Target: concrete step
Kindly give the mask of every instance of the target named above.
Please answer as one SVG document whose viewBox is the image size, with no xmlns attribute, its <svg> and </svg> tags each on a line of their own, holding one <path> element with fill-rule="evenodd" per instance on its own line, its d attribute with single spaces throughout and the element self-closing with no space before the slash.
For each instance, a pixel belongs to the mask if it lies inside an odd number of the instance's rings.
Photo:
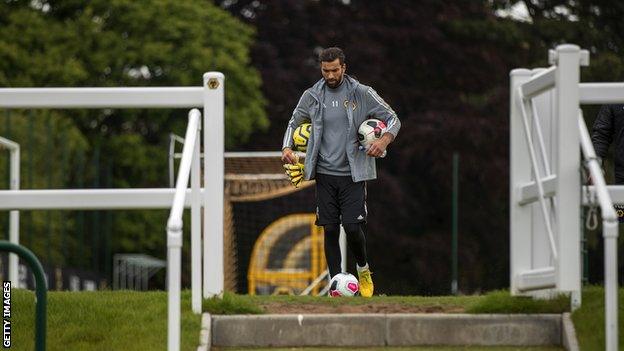
<svg viewBox="0 0 624 351">
<path fill-rule="evenodd" d="M 245 315 L 225 316 L 215 315 L 211 317 L 209 342 L 214 346 L 244 347 L 248 346 L 261 347 L 348 346 L 404 346 L 427 345 L 489 345 L 529 346 L 562 345 L 562 316 L 557 314 L 393 314 L 308 314 L 306 315 Z"/>
</svg>

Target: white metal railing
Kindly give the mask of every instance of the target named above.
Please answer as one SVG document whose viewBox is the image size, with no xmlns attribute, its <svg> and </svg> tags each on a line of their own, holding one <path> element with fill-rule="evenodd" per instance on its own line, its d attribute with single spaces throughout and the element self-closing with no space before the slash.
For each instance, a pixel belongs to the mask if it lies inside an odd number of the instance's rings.
<svg viewBox="0 0 624 351">
<path fill-rule="evenodd" d="M 184 207 L 186 192 L 191 172 L 192 165 L 195 164 L 193 175 L 194 180 L 191 193 L 194 200 L 199 198 L 199 128 L 200 112 L 196 109 L 189 111 L 189 121 L 186 133 L 181 163 L 179 168 L 174 197 L 167 225 L 167 250 L 168 254 L 167 263 L 168 307 L 168 350 L 179 350 L 180 340 L 180 299 L 181 267 L 182 229 L 183 225 L 182 218 Z M 198 294 L 192 298 L 192 306 L 194 311 L 201 312 L 201 296 Z M 199 201 L 192 201 L 192 220 L 194 224 L 199 222 L 199 211 L 195 217 L 195 209 L 199 210 Z M 192 249 L 199 246 L 192 244 Z"/>
<path fill-rule="evenodd" d="M 15 191 L 20 188 L 20 148 L 19 144 L 5 138 L 0 137 L 0 145 L 10 150 L 10 189 Z M 13 243 L 19 243 L 19 211 L 15 210 L 10 211 L 9 228 L 9 241 Z M 8 276 L 14 287 L 19 289 L 18 268 L 19 259 L 17 255 L 12 252 L 9 256 Z"/>
<path fill-rule="evenodd" d="M 581 104 L 605 104 L 622 103 L 624 100 L 624 83 L 579 83 L 579 99 Z"/>
<path fill-rule="evenodd" d="M 66 189 L 36 190 L 0 191 L 0 210 L 12 210 L 16 209 L 27 210 L 110 210 L 133 209 L 169 209 L 175 192 L 175 188 L 135 188 L 133 189 Z M 192 199 L 188 196 L 185 201 L 185 208 L 190 208 Z M 189 188 L 186 193 L 191 193 Z"/>
<path fill-rule="evenodd" d="M 520 89 L 520 94 L 526 99 L 530 99 L 555 86 L 556 72 L 556 68 L 557 67 L 553 66 L 534 76 L 528 81 L 523 84 Z"/>
<path fill-rule="evenodd" d="M 191 108 L 204 106 L 202 87 L 111 87 L 107 88 L 93 87 L 83 88 L 6 88 L 0 89 L 0 106 L 4 108 L 129 108 Z"/>
<path fill-rule="evenodd" d="M 574 45 L 560 45 L 555 51 L 549 52 L 551 67 L 531 70 L 519 69 L 511 71 L 510 142 L 511 155 L 510 170 L 510 199 L 511 289 L 513 294 L 525 294 L 534 290 L 533 296 L 548 296 L 542 290 L 551 288 L 571 292 L 571 302 L 573 309 L 580 305 L 580 263 L 576 253 L 580 251 L 580 229 L 571 221 L 563 218 L 580 216 L 580 181 L 577 173 L 581 155 L 569 152 L 569 145 L 579 145 L 577 122 L 567 117 L 578 109 L 579 65 L 588 63 L 588 54 Z M 545 126 L 547 133 L 543 133 L 538 111 L 547 115 Z"/>
<path fill-rule="evenodd" d="M 538 194 L 538 199 L 542 212 L 543 220 L 546 227 L 546 233 L 548 238 L 550 251 L 554 261 L 557 261 L 558 257 L 553 228 L 552 218 L 547 207 L 545 193 L 543 183 L 545 179 L 542 176 L 539 168 L 530 126 L 528 115 L 529 113 L 534 124 L 534 128 L 537 132 L 539 142 L 540 152 L 543 158 L 544 169 L 549 169 L 549 163 L 545 156 L 546 152 L 539 122 L 536 116 L 532 99 L 537 93 L 553 87 L 555 82 L 556 67 L 552 67 L 543 73 L 536 76 L 518 87 L 518 95 L 520 98 L 521 115 L 528 147 L 532 170 L 534 176 Z M 529 90 L 527 97 L 522 93 L 526 90 Z M 527 86 L 533 88 L 525 89 Z M 550 174 L 545 175 L 550 177 Z"/>
<path fill-rule="evenodd" d="M 603 225 L 604 251 L 605 299 L 605 322 L 606 350 L 617 350 L 618 346 L 618 321 L 617 317 L 618 309 L 618 280 L 617 249 L 618 227 L 618 218 L 610 195 L 588 131 L 582 113 L 579 109 L 578 121 L 580 134 L 582 152 L 585 159 L 585 165 L 588 169 L 594 185 L 595 194 L 601 210 Z"/>
<path fill-rule="evenodd" d="M 611 199 L 614 204 L 624 204 L 624 185 L 607 185 L 606 187 L 609 192 Z M 583 195 L 583 205 L 586 206 L 593 204 L 596 197 L 596 190 L 594 185 L 584 186 Z"/>
<path fill-rule="evenodd" d="M 624 83 L 580 83 L 580 66 L 589 66 L 589 53 L 575 45 L 559 45 L 556 50 L 549 51 L 550 68 L 533 70 L 519 69 L 511 71 L 511 106 L 510 110 L 511 150 L 510 174 L 511 256 L 511 289 L 513 294 L 532 292 L 532 296 L 549 296 L 547 289 L 571 292 L 572 309 L 580 306 L 580 231 L 574 218 L 579 219 L 581 205 L 600 206 L 603 218 L 603 234 L 605 242 L 605 316 L 606 350 L 614 351 L 618 349 L 617 254 L 618 223 L 612 199 L 617 203 L 624 203 L 624 186 L 606 186 L 587 128 L 579 108 L 581 104 L 620 103 L 624 101 Z M 578 190 L 581 186 L 578 173 L 582 162 L 588 168 L 595 185 L 583 187 L 582 196 Z M 548 127 L 551 131 L 548 142 L 544 144 L 544 137 L 534 100 L 539 100 Z M 535 227 L 533 206 L 526 206 L 539 201 L 545 228 Z M 534 237 L 535 233 L 540 234 L 544 233 L 548 236 L 549 252 L 545 253 L 539 238 Z M 554 267 L 542 266 L 549 257 L 556 262 Z M 577 151 L 580 143 L 583 159 Z M 550 202 L 550 212 L 546 205 L 547 198 Z M 537 161 L 541 156 L 542 164 Z M 552 165 L 547 161 L 550 156 Z"/>
<path fill-rule="evenodd" d="M 180 206 L 184 208 L 191 207 L 191 279 L 193 312 L 201 312 L 201 297 L 221 296 L 223 289 L 223 200 L 224 90 L 225 76 L 219 72 L 208 72 L 203 75 L 203 85 L 199 87 L 134 87 L 112 88 L 0 88 L 0 108 L 57 108 L 62 109 L 85 108 L 184 108 L 203 107 L 204 148 L 209 151 L 204 160 L 202 173 L 199 152 L 193 157 L 191 183 L 191 189 L 184 189 L 184 200 Z M 0 190 L 0 210 L 101 209 L 145 209 L 170 208 L 175 194 L 175 189 L 71 189 L 49 190 Z M 200 216 L 203 207 L 204 238 L 202 246 Z M 205 189 L 200 189 L 200 176 L 203 172 Z M 179 350 L 179 342 L 176 346 L 169 342 L 170 349 Z M 179 319 L 176 325 L 170 327 L 180 330 Z"/>
<path fill-rule="evenodd" d="M 204 238 L 203 245 L 203 298 L 222 295 L 224 288 L 224 271 L 223 267 L 224 257 L 223 229 L 224 179 L 224 98 L 224 75 L 218 72 L 204 75 L 204 87 L 207 87 L 204 96 L 204 106 L 211 106 L 204 109 L 203 139 L 204 143 L 203 174 L 203 182 L 205 190 L 203 201 L 204 220 L 203 225 Z"/>
</svg>

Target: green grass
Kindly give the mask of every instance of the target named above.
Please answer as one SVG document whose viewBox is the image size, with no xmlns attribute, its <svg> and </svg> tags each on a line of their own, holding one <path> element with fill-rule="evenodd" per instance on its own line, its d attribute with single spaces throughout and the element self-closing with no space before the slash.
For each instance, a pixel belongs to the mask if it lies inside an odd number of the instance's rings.
<svg viewBox="0 0 624 351">
<path fill-rule="evenodd" d="M 351 348 L 213 348 L 213 351 L 353 351 L 357 350 L 368 351 L 556 351 L 563 350 L 563 348 L 555 347 L 488 347 L 474 346 L 472 347 L 393 347 Z"/>
<path fill-rule="evenodd" d="M 510 295 L 509 291 L 502 290 L 490 292 L 483 296 L 472 304 L 468 306 L 466 312 L 471 313 L 561 313 L 566 312 L 570 310 L 570 300 L 568 296 L 563 295 L 551 300 L 538 300 L 527 297 L 514 297 Z"/>
<path fill-rule="evenodd" d="M 96 292 L 53 292 L 48 292 L 48 323 L 47 340 L 48 350 L 157 350 L 166 348 L 167 331 L 167 292 L 102 291 Z M 301 305 L 327 307 L 370 305 L 390 306 L 394 305 L 413 306 L 426 310 L 461 311 L 468 313 L 560 313 L 569 310 L 569 300 L 565 295 L 550 301 L 510 296 L 507 291 L 496 291 L 480 296 L 440 296 L 434 297 L 412 296 L 378 296 L 368 299 L 362 297 L 335 299 L 325 297 L 295 296 L 251 296 L 226 293 L 222 299 L 208 299 L 203 302 L 204 310 L 214 314 L 253 314 L 264 313 L 263 307 L 272 304 L 295 306 Z M 573 319 L 582 350 L 604 350 L 604 291 L 602 287 L 588 287 L 583 290 L 582 307 L 571 315 Z M 12 347 L 17 350 L 31 350 L 34 346 L 34 292 L 13 289 L 12 300 Z M 182 350 L 196 349 L 200 328 L 200 316 L 192 314 L 190 310 L 190 292 L 185 290 L 182 294 Z M 466 350 L 489 350 L 493 351 L 514 350 L 532 350 L 536 351 L 557 350 L 557 348 L 485 348 L 481 347 L 447 348 L 422 348 L 386 348 L 382 350 L 419 350 L 423 351 Z M 619 291 L 619 319 L 620 349 L 624 348 L 624 289 Z M 346 348 L 341 349 L 313 348 L 267 349 L 251 349 L 227 348 L 226 351 L 245 350 L 287 350 L 318 351 L 355 350 Z M 381 350 L 369 347 L 368 351 Z"/>
<path fill-rule="evenodd" d="M 326 307 L 337 307 L 347 305 L 355 306 L 360 305 L 392 305 L 413 306 L 425 311 L 433 312 L 444 311 L 472 313 L 561 313 L 569 310 L 569 299 L 564 296 L 554 300 L 534 300 L 530 298 L 510 296 L 508 291 L 494 291 L 482 296 L 375 296 L 371 298 L 364 298 L 360 297 L 335 299 L 326 297 L 298 296 L 279 295 L 275 296 L 255 296 L 226 293 L 222 300 L 216 298 L 204 300 L 204 310 L 212 314 L 259 314 L 264 313 L 262 306 L 279 304 L 298 305 L 322 305 Z"/>
<path fill-rule="evenodd" d="M 480 299 L 482 296 L 385 296 L 381 295 L 370 298 L 357 297 L 345 298 L 333 298 L 317 296 L 298 296 L 286 295 L 264 296 L 254 295 L 256 296 L 242 295 L 251 302 L 256 303 L 270 303 L 272 302 L 312 304 L 339 305 L 364 305 L 374 303 L 386 303 L 390 304 L 395 303 L 413 306 L 451 306 L 460 307 L 468 305 Z"/>
<path fill-rule="evenodd" d="M 47 329 L 47 350 L 165 350 L 167 338 L 167 292 L 102 291 L 94 292 L 53 292 L 48 292 Z M 34 336 L 35 296 L 33 292 L 22 290 L 12 290 L 12 350 L 32 350 L 34 346 Z M 197 349 L 199 338 L 201 316 L 192 314 L 190 308 L 190 292 L 182 291 L 181 350 Z"/>
<path fill-rule="evenodd" d="M 580 349 L 585 351 L 604 350 L 605 340 L 605 334 L 604 330 L 605 320 L 604 291 L 603 287 L 592 286 L 583 289 L 581 308 L 575 311 L 572 316 L 580 346 Z M 618 293 L 618 303 L 619 349 L 624 350 L 624 289 L 620 289 Z"/>
<path fill-rule="evenodd" d="M 226 315 L 233 314 L 258 314 L 263 313 L 262 309 L 253 302 L 245 295 L 239 295 L 225 292 L 222 298 L 216 297 L 203 300 L 202 310 L 214 314 Z"/>
</svg>

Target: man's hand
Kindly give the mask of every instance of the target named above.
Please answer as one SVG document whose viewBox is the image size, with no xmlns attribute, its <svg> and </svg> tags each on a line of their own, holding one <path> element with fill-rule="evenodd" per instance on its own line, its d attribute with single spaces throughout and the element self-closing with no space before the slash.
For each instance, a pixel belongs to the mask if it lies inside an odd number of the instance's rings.
<svg viewBox="0 0 624 351">
<path fill-rule="evenodd" d="M 293 164 L 293 165 L 297 163 L 298 161 L 298 156 L 289 148 L 284 148 L 282 151 L 282 155 L 281 160 L 286 163 Z"/>
<path fill-rule="evenodd" d="M 286 174 L 289 178 L 292 184 L 296 187 L 303 181 L 304 171 L 304 165 L 300 163 L 297 163 L 293 164 L 285 164 L 282 166 L 286 169 Z"/>
<path fill-rule="evenodd" d="M 388 133 L 384 133 L 381 138 L 380 138 L 371 144 L 367 151 L 367 155 L 373 157 L 382 157 L 388 145 L 393 139 L 392 134 Z"/>
</svg>

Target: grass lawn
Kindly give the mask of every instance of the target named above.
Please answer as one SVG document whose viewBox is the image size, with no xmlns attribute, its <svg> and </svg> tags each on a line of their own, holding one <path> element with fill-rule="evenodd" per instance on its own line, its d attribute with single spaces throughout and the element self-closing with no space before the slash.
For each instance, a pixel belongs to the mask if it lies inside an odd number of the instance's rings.
<svg viewBox="0 0 624 351">
<path fill-rule="evenodd" d="M 371 348 L 213 348 L 213 351 L 356 351 L 354 350 L 363 351 L 560 351 L 564 348 L 552 347 L 472 347 L 388 347 L 384 348 L 376 347 Z"/>
<path fill-rule="evenodd" d="M 604 291 L 603 287 L 586 287 L 583 290 L 581 307 L 572 314 L 572 318 L 574 323 L 581 350 L 585 351 L 604 350 L 605 340 L 605 318 Z M 620 289 L 618 293 L 618 323 L 619 349 L 624 351 L 624 289 Z"/>
<path fill-rule="evenodd" d="M 222 299 L 215 298 L 204 300 L 203 310 L 215 314 L 254 314 L 271 313 L 288 307 L 287 311 L 296 310 L 298 305 L 306 313 L 315 313 L 315 311 L 332 312 L 342 312 L 345 307 L 350 307 L 349 311 L 358 311 L 358 305 L 362 312 L 370 311 L 370 307 L 381 306 L 380 312 L 384 312 L 384 308 L 396 311 L 393 307 L 399 306 L 406 311 L 429 312 L 474 313 L 561 313 L 569 310 L 569 299 L 564 296 L 554 300 L 535 300 L 523 297 L 511 297 L 507 291 L 494 291 L 485 295 L 457 296 L 374 296 L 370 298 L 355 297 L 349 298 L 336 298 L 305 296 L 261 296 L 239 295 L 226 293 Z"/>
<path fill-rule="evenodd" d="M 47 329 L 47 350 L 165 350 L 167 343 L 167 295 L 165 291 L 147 292 L 120 291 L 76 292 L 53 292 L 48 292 Z M 33 292 L 14 289 L 12 293 L 12 350 L 34 350 L 34 339 L 35 297 Z M 195 350 L 199 342 L 199 334 L 201 317 L 192 313 L 190 309 L 190 291 L 182 291 L 181 350 Z"/>
<path fill-rule="evenodd" d="M 120 291 L 79 292 L 48 292 L 47 350 L 166 350 L 167 328 L 167 296 L 165 291 L 145 292 Z M 549 301 L 512 297 L 505 291 L 497 291 L 478 296 L 443 296 L 439 297 L 403 296 L 376 296 L 368 300 L 360 297 L 335 299 L 323 297 L 277 296 L 254 296 L 227 294 L 221 299 L 204 299 L 203 310 L 215 314 L 258 314 L 286 308 L 285 314 L 293 309 L 306 308 L 299 313 L 321 310 L 327 313 L 347 307 L 354 311 L 366 312 L 376 305 L 380 312 L 397 307 L 409 310 L 460 313 L 560 313 L 569 310 L 569 298 L 563 297 Z M 572 315 L 582 350 L 604 350 L 604 290 L 600 287 L 586 287 L 583 291 L 582 307 Z M 12 290 L 12 348 L 18 350 L 32 350 L 34 346 L 34 292 L 22 290 Z M 182 350 L 195 350 L 198 343 L 201 317 L 190 312 L 190 291 L 182 291 Z M 475 350 L 507 351 L 514 350 L 532 350 L 537 351 L 560 350 L 556 348 L 487 348 L 482 347 L 434 348 L 383 348 L 383 350 L 407 351 L 414 350 L 428 351 Z M 619 307 L 620 348 L 624 350 L 624 290 L 620 290 Z M 295 350 L 308 351 L 353 350 L 348 348 L 336 349 L 319 348 L 255 349 L 225 348 L 229 351 L 242 350 L 269 350 L 276 351 Z M 382 350 L 378 348 L 371 348 L 367 351 Z"/>
</svg>

